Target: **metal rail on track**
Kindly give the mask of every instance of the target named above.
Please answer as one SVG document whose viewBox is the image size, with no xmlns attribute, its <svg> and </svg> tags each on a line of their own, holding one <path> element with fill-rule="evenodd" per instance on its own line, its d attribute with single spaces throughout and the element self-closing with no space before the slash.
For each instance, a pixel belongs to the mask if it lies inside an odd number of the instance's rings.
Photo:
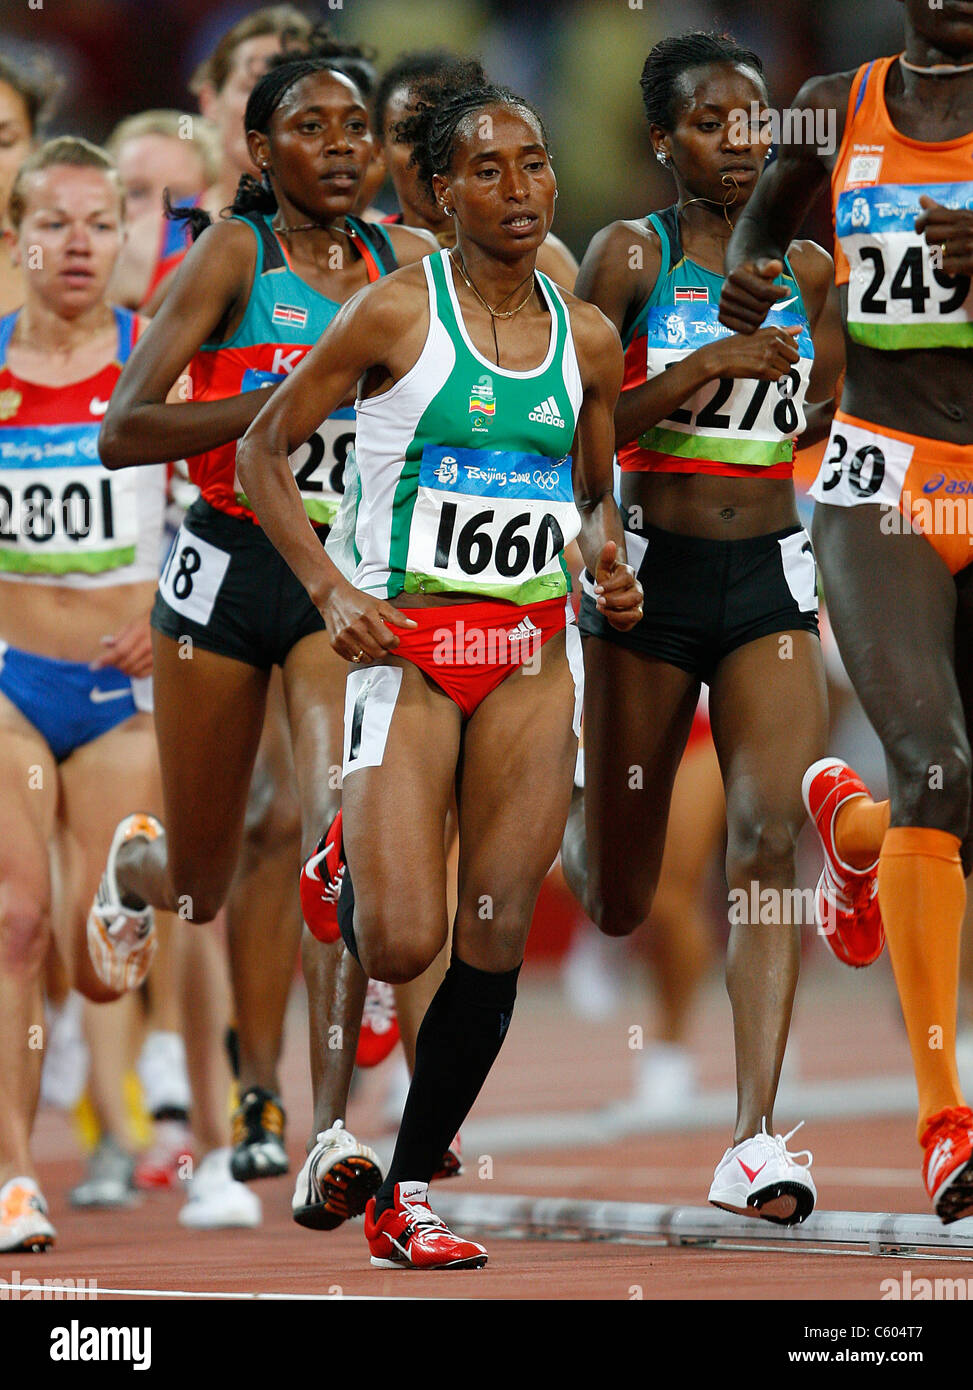
<svg viewBox="0 0 973 1390">
<path fill-rule="evenodd" d="M 836 1247 L 865 1247 L 868 1253 L 879 1255 L 910 1255 L 929 1250 L 973 1260 L 973 1217 L 944 1227 L 935 1216 L 876 1212 L 816 1211 L 801 1226 L 785 1227 L 709 1208 L 507 1195 L 437 1194 L 436 1210 L 450 1225 L 522 1238 L 569 1238 L 630 1243 L 659 1242 L 674 1246 L 711 1248 L 722 1245 L 750 1243 L 777 1248 Z"/>
</svg>

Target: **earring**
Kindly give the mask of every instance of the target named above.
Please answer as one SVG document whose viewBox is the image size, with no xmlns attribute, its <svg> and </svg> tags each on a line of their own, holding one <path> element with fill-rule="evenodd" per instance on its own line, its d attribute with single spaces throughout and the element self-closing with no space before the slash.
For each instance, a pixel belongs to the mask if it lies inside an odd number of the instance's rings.
<svg viewBox="0 0 973 1390">
<path fill-rule="evenodd" d="M 446 207 L 446 205 L 442 203 L 442 209 L 444 213 L 447 217 L 453 217 L 453 209 Z"/>
<path fill-rule="evenodd" d="M 664 151 L 658 149 L 656 156 L 659 163 L 664 167 L 668 168 L 668 157 Z"/>
</svg>

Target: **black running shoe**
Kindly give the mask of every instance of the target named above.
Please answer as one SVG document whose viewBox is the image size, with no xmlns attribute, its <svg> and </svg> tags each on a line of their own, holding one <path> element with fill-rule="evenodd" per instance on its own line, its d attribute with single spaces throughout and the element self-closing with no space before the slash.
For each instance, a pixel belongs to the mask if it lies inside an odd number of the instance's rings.
<svg viewBox="0 0 973 1390">
<path fill-rule="evenodd" d="M 253 1087 L 244 1094 L 232 1120 L 233 1152 L 231 1158 L 231 1174 L 238 1182 L 282 1175 L 288 1173 L 289 1163 L 283 1141 L 285 1114 L 278 1095 L 259 1087 Z"/>
</svg>

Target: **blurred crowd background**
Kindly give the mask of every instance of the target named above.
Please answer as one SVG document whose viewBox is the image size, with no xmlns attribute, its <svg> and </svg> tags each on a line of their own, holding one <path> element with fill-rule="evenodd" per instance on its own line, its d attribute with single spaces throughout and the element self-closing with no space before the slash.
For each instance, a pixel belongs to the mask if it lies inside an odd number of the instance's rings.
<svg viewBox="0 0 973 1390">
<path fill-rule="evenodd" d="M 374 45 L 380 70 L 405 51 L 439 46 L 480 57 L 489 73 L 537 103 L 548 125 L 561 189 L 556 230 L 580 259 L 593 232 L 613 218 L 638 215 L 670 201 L 671 182 L 650 158 L 638 82 L 645 55 L 659 38 L 691 28 L 723 28 L 763 57 L 774 105 L 786 106 L 807 76 L 853 67 L 876 54 L 896 51 L 901 39 L 901 7 L 897 0 L 621 0 L 318 0 L 317 5 L 298 0 L 298 7 L 321 14 L 338 36 Z M 0 51 L 23 62 L 40 52 L 54 64 L 65 84 L 48 133 L 77 133 L 102 142 L 122 117 L 150 107 L 196 108 L 186 82 L 223 31 L 258 5 L 241 0 L 0 0 Z M 808 232 L 828 245 L 828 219 L 823 203 L 813 212 Z"/>
</svg>

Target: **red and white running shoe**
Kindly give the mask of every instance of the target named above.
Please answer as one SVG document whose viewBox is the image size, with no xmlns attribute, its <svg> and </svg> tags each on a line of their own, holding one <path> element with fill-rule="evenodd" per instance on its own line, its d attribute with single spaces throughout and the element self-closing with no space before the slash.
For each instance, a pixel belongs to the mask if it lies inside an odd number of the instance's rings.
<svg viewBox="0 0 973 1390">
<path fill-rule="evenodd" d="M 428 1184 L 421 1182 L 396 1183 L 394 1205 L 375 1220 L 375 1199 L 370 1200 L 366 1208 L 364 1227 L 373 1266 L 385 1268 L 450 1269 L 474 1269 L 486 1265 L 488 1256 L 485 1248 L 475 1242 L 457 1237 L 430 1208 L 427 1201 Z"/>
<path fill-rule="evenodd" d="M 950 1224 L 973 1214 L 973 1110 L 967 1107 L 952 1107 L 939 1112 L 930 1119 L 920 1141 L 924 1149 L 923 1176 L 927 1192 L 943 1224 Z"/>
<path fill-rule="evenodd" d="M 336 942 L 340 935 L 337 916 L 337 902 L 345 871 L 345 863 L 342 856 L 342 814 L 340 809 L 314 852 L 303 864 L 300 879 L 300 897 L 304 921 L 314 937 L 327 945 Z"/>
<path fill-rule="evenodd" d="M 431 1181 L 439 1181 L 462 1175 L 463 1171 L 461 1144 L 461 1134 L 457 1133 L 451 1145 L 444 1155 L 440 1167 L 432 1176 Z"/>
<path fill-rule="evenodd" d="M 364 1005 L 362 1021 L 356 1055 L 356 1065 L 365 1068 L 374 1067 L 386 1059 L 398 1043 L 400 1035 L 393 986 L 384 982 L 369 980 Z"/>
<path fill-rule="evenodd" d="M 161 1120 L 154 1123 L 154 1134 L 152 1146 L 138 1158 L 135 1166 L 134 1177 L 135 1186 L 140 1190 L 177 1188 L 181 1180 L 192 1170 L 193 1154 L 192 1134 L 186 1122 L 175 1120 Z"/>
<path fill-rule="evenodd" d="M 802 783 L 802 795 L 809 815 L 818 832 L 824 855 L 824 866 L 815 892 L 815 914 L 819 930 L 832 953 L 845 964 L 854 967 L 867 967 L 880 956 L 884 947 L 885 935 L 878 898 L 877 858 L 867 869 L 857 869 L 845 863 L 838 855 L 834 841 L 833 830 L 836 813 L 849 800 L 871 795 L 859 776 L 842 760 L 827 757 L 815 763 L 806 771 Z"/>
<path fill-rule="evenodd" d="M 816 1201 L 816 1190 L 810 1171 L 812 1156 L 809 1151 L 789 1152 L 786 1144 L 803 1122 L 785 1136 L 768 1134 L 764 1118 L 760 1133 L 727 1150 L 716 1168 L 708 1199 L 715 1206 L 745 1216 L 758 1217 L 779 1225 L 795 1225 L 803 1222 L 812 1211 Z"/>
</svg>

